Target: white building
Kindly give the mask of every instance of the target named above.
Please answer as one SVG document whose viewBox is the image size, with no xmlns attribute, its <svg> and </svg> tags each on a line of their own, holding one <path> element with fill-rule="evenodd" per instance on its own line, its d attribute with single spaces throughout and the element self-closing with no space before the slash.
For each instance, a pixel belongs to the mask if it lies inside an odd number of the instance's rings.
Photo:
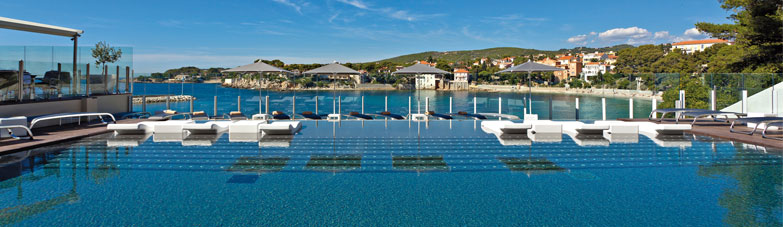
<svg viewBox="0 0 783 227">
<path fill-rule="evenodd" d="M 707 48 L 713 45 L 723 43 L 730 45 L 733 44 L 727 40 L 719 39 L 709 39 L 705 40 L 694 40 L 672 43 L 671 50 L 678 49 L 683 51 L 688 54 L 691 54 L 698 51 L 703 51 Z"/>
<path fill-rule="evenodd" d="M 582 59 L 583 62 L 590 62 L 594 61 L 599 62 L 606 60 L 608 57 L 608 55 L 604 53 L 594 52 L 596 53 L 590 53 L 584 54 L 583 58 Z"/>
<path fill-rule="evenodd" d="M 416 79 L 415 83 L 416 89 L 442 89 L 446 80 L 443 76 L 444 75 L 428 74 L 418 74 L 420 75 L 416 75 Z"/>
<path fill-rule="evenodd" d="M 611 70 L 610 66 L 597 62 L 586 62 L 582 70 L 582 79 L 587 82 L 590 82 L 590 77 L 593 77 L 598 76 L 599 72 L 601 74 L 606 74 L 608 70 Z"/>
<path fill-rule="evenodd" d="M 454 72 L 454 81 L 457 82 L 468 82 L 469 80 L 469 71 L 464 69 L 455 69 Z"/>
</svg>

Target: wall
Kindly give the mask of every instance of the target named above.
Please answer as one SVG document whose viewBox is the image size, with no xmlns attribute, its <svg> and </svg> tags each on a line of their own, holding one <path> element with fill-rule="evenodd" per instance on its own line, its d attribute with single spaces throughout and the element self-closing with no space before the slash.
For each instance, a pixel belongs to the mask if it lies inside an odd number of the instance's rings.
<svg viewBox="0 0 783 227">
<path fill-rule="evenodd" d="M 92 96 L 87 98 L 67 100 L 55 101 L 36 102 L 17 104 L 0 105 L 0 117 L 23 116 L 35 116 L 62 113 L 79 112 L 100 112 L 117 113 L 128 112 L 128 105 L 130 94 L 119 94 L 117 95 L 110 95 Z M 42 126 L 53 125 L 59 123 L 59 121 L 52 121 L 40 124 Z M 63 120 L 63 123 L 74 122 L 78 119 L 71 120 Z M 39 124 L 35 124 L 37 129 Z"/>
</svg>

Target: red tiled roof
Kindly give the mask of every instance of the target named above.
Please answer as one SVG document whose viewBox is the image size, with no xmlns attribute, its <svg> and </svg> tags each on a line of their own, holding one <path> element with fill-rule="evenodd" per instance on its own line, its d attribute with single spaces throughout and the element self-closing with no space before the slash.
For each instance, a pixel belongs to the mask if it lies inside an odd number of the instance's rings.
<svg viewBox="0 0 783 227">
<path fill-rule="evenodd" d="M 674 45 L 684 45 L 703 44 L 724 43 L 728 43 L 729 42 L 728 40 L 718 39 L 707 39 L 705 40 L 695 40 L 685 41 L 674 43 L 671 44 Z"/>
<path fill-rule="evenodd" d="M 453 72 L 456 73 L 467 73 L 470 72 L 464 69 L 457 69 Z"/>
<path fill-rule="evenodd" d="M 574 57 L 572 56 L 565 56 L 558 58 L 558 60 L 570 60 Z"/>
</svg>

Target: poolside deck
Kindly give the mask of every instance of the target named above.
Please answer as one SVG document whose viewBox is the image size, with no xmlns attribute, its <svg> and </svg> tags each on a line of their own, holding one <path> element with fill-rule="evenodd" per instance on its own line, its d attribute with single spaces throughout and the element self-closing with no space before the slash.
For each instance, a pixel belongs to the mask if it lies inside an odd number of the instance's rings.
<svg viewBox="0 0 783 227">
<path fill-rule="evenodd" d="M 737 133 L 733 133 L 729 131 L 730 123 L 716 122 L 707 120 L 703 121 L 699 121 L 692 127 L 691 134 L 714 137 L 734 141 L 767 147 L 783 149 L 783 141 L 771 139 L 766 139 L 761 136 L 761 130 L 757 130 L 757 132 L 752 135 Z M 749 131 L 753 129 L 744 126 L 734 127 L 740 130 L 745 131 Z M 627 119 L 621 118 L 622 121 L 649 121 L 646 119 Z M 662 121 L 667 124 L 675 124 L 674 120 L 668 120 Z M 692 121 L 681 121 L 680 124 L 690 124 Z M 780 137 L 780 134 L 773 134 L 774 137 Z"/>
<path fill-rule="evenodd" d="M 35 140 L 4 138 L 0 139 L 0 155 L 34 148 L 62 142 L 105 133 L 110 132 L 106 129 L 106 125 L 101 123 L 93 123 L 80 125 L 72 124 L 60 126 L 54 126 L 32 129 Z M 147 119 L 127 119 L 123 120 L 118 120 L 117 123 L 134 123 L 142 121 Z"/>
</svg>

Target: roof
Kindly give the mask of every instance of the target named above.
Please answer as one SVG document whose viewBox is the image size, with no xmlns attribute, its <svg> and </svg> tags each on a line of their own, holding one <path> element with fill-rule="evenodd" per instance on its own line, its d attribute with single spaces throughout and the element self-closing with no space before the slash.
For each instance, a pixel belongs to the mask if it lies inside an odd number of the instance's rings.
<svg viewBox="0 0 783 227">
<path fill-rule="evenodd" d="M 61 36 L 72 37 L 78 36 L 83 33 L 83 30 L 74 29 L 56 26 L 43 24 L 15 19 L 0 17 L 0 28 L 31 32 L 45 34 Z"/>
<path fill-rule="evenodd" d="M 565 69 L 542 64 L 534 62 L 529 61 L 511 68 L 506 69 L 500 72 L 534 72 L 555 71 L 561 71 Z"/>
<path fill-rule="evenodd" d="M 559 58 L 557 59 L 559 60 L 569 60 L 573 58 L 573 56 L 563 56 Z"/>
<path fill-rule="evenodd" d="M 469 71 L 464 69 L 457 69 L 453 72 L 456 73 L 469 73 Z"/>
<path fill-rule="evenodd" d="M 674 43 L 671 44 L 674 45 L 685 45 L 704 44 L 722 43 L 726 43 L 730 42 L 728 40 L 718 39 L 707 39 L 705 40 L 695 40 L 685 41 Z"/>
<path fill-rule="evenodd" d="M 282 72 L 291 73 L 291 72 L 286 70 L 275 67 L 260 61 L 258 62 L 253 64 L 245 65 L 230 69 L 221 71 L 224 72 L 256 72 L 260 73 L 267 72 Z"/>
<path fill-rule="evenodd" d="M 449 74 L 449 72 L 439 69 L 429 66 L 431 65 L 423 64 L 414 64 L 414 65 L 407 67 L 403 68 L 392 73 L 393 74 L 445 74 Z"/>
<path fill-rule="evenodd" d="M 608 55 L 608 58 L 611 59 L 615 59 L 618 57 L 615 55 Z"/>
<path fill-rule="evenodd" d="M 315 69 L 304 72 L 304 74 L 362 74 L 357 71 L 337 63 L 332 63 Z"/>
</svg>

